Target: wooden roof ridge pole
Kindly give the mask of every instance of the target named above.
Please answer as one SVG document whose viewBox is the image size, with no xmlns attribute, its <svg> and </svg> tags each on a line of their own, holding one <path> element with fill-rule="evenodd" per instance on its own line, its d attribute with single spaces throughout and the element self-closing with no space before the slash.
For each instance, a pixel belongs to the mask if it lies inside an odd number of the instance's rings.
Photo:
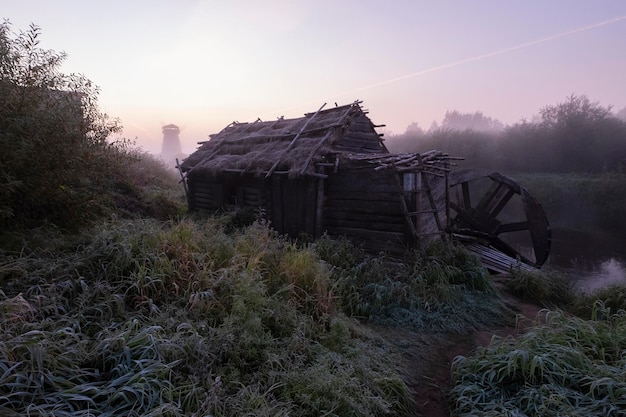
<svg viewBox="0 0 626 417">
<path fill-rule="evenodd" d="M 304 174 L 315 154 L 331 135 L 333 132 L 335 126 L 342 126 L 345 120 L 353 108 L 353 106 L 356 102 L 349 106 L 346 110 L 341 116 L 338 120 L 338 122 L 331 126 L 326 134 L 316 145 L 307 159 L 304 165 L 300 171 L 300 175 Z"/>
<path fill-rule="evenodd" d="M 273 172 L 279 164 L 282 158 L 293 146 L 302 133 L 308 125 L 319 113 L 326 105 L 328 103 L 324 103 L 315 113 L 312 117 L 307 120 L 299 132 L 290 143 L 267 173 L 265 176 L 266 178 L 270 177 Z"/>
<path fill-rule="evenodd" d="M 317 151 L 326 141 L 331 135 L 333 133 L 333 129 L 329 129 L 325 136 L 322 138 L 311 152 L 299 173 L 303 175 L 306 170 L 311 162 Z"/>
</svg>

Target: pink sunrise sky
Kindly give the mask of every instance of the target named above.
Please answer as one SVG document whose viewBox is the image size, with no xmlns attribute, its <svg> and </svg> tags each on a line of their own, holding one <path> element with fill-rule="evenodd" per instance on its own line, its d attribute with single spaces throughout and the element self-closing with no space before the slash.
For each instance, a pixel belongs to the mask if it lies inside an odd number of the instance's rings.
<svg viewBox="0 0 626 417">
<path fill-rule="evenodd" d="M 446 111 L 479 112 L 508 124 L 533 117 L 542 107 L 564 101 L 570 94 L 587 95 L 590 99 L 619 110 L 626 107 L 626 0 L 428 1 L 357 0 L 175 1 L 84 1 L 2 0 L 2 18 L 11 21 L 14 31 L 26 30 L 31 22 L 42 28 L 41 46 L 69 54 L 61 70 L 83 74 L 101 88 L 99 103 L 103 111 L 122 120 L 125 138 L 134 139 L 146 150 L 159 153 L 162 139 L 161 126 L 171 123 L 180 125 L 183 152 L 191 153 L 198 143 L 233 121 L 272 120 L 279 116 L 294 117 L 316 110 L 325 102 L 343 104 L 362 99 L 374 123 L 386 125 L 385 134 L 402 133 L 412 121 L 427 129 L 433 121 L 441 121 Z"/>
</svg>

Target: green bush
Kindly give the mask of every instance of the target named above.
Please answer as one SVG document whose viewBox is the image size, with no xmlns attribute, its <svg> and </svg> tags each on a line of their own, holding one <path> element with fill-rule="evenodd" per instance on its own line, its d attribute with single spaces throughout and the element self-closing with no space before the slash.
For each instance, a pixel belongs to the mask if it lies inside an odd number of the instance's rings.
<svg viewBox="0 0 626 417">
<path fill-rule="evenodd" d="M 131 143 L 123 139 L 111 141 L 110 136 L 121 131 L 120 122 L 100 112 L 97 106 L 98 88 L 82 75 L 60 73 L 60 67 L 65 58 L 65 54 L 39 48 L 40 29 L 33 25 L 25 32 L 14 35 L 9 22 L 0 23 L 0 155 L 0 227 L 4 232 L 50 226 L 74 231 L 100 217 L 115 214 L 150 215 L 163 219 L 171 218 L 181 213 L 182 199 L 180 186 L 178 195 L 152 192 L 155 188 L 172 189 L 176 184 L 175 176 L 153 158 L 134 149 Z"/>
</svg>

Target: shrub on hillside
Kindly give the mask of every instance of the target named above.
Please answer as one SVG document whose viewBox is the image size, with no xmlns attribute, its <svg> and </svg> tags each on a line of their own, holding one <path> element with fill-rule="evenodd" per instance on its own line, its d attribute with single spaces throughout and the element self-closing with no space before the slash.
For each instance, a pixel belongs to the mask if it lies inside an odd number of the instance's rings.
<svg viewBox="0 0 626 417">
<path fill-rule="evenodd" d="M 32 24 L 26 32 L 13 33 L 9 21 L 0 25 L 0 150 L 0 227 L 4 230 L 28 229 L 51 224 L 64 229 L 75 229 L 97 216 L 107 213 L 116 207 L 115 198 L 125 194 L 132 197 L 134 180 L 138 161 L 143 159 L 126 140 L 110 141 L 111 135 L 122 131 L 119 122 L 100 112 L 97 105 L 98 88 L 82 75 L 61 73 L 60 68 L 66 54 L 39 48 L 40 29 Z"/>
</svg>

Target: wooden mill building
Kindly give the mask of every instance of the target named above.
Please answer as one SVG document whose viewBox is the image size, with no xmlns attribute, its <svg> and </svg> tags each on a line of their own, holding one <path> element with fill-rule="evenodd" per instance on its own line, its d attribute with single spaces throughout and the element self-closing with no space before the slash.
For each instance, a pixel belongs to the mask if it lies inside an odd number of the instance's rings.
<svg viewBox="0 0 626 417">
<path fill-rule="evenodd" d="M 205 142 L 181 164 L 187 185 L 189 210 L 234 210 L 248 207 L 263 213 L 277 232 L 295 237 L 304 233 L 316 238 L 327 232 L 330 236 L 344 236 L 372 251 L 385 250 L 396 253 L 418 245 L 422 241 L 445 235 L 448 213 L 446 184 L 449 162 L 447 155 L 433 151 L 422 154 L 391 155 L 374 125 L 358 101 L 351 104 L 307 113 L 301 118 L 243 123 L 234 122 Z"/>
</svg>

